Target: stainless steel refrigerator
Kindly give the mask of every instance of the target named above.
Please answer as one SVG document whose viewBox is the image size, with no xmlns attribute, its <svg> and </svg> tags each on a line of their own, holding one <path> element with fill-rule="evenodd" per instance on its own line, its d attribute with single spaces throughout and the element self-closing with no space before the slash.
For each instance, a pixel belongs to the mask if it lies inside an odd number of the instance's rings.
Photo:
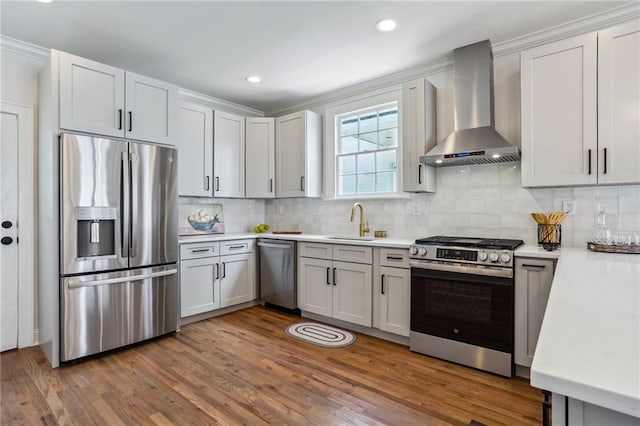
<svg viewBox="0 0 640 426">
<path fill-rule="evenodd" d="M 60 152 L 60 286 L 60 313 L 61 361 L 68 361 L 175 331 L 178 327 L 179 305 L 177 181 L 176 183 L 177 151 L 169 147 L 67 133 L 61 135 Z"/>
</svg>

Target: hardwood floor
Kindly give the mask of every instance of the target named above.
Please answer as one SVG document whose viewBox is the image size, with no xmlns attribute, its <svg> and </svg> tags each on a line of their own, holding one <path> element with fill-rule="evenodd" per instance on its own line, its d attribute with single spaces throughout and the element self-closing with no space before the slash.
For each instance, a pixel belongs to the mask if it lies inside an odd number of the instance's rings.
<svg viewBox="0 0 640 426">
<path fill-rule="evenodd" d="M 336 349 L 314 346 L 288 337 L 284 332 L 285 327 L 301 318 L 257 307 L 187 325 L 174 335 L 54 369 L 50 368 L 39 348 L 9 351 L 0 355 L 1 383 L 1 424 L 7 424 L 162 424 L 320 424 L 467 425 L 473 420 L 487 425 L 500 424 L 516 425 L 541 424 L 541 393 L 520 378 L 508 379 L 412 353 L 406 347 L 360 334 L 351 346 Z"/>
</svg>

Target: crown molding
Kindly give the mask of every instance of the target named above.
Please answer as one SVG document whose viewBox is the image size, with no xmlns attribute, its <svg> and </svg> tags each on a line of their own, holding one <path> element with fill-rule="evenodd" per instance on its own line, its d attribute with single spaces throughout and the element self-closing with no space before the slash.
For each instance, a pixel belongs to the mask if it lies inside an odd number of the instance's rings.
<svg viewBox="0 0 640 426">
<path fill-rule="evenodd" d="M 0 50 L 27 57 L 45 63 L 49 58 L 50 54 L 50 50 L 40 46 L 6 36 L 7 35 L 0 34 Z"/>
<path fill-rule="evenodd" d="M 502 42 L 496 43 L 492 46 L 494 57 L 499 57 L 520 52 L 533 47 L 593 31 L 595 31 L 634 19 L 640 19 L 640 3 L 635 2 L 601 13 L 592 15 Z M 363 96 L 367 91 L 380 90 L 386 85 L 396 85 L 418 78 L 425 78 L 431 75 L 453 69 L 453 53 L 448 55 L 414 68 L 402 71 L 351 86 L 339 89 L 294 105 L 273 109 L 266 112 L 266 116 L 277 116 L 305 109 L 311 109 L 320 107 L 324 105 L 338 103 L 352 97 Z"/>
<path fill-rule="evenodd" d="M 238 104 L 218 98 L 210 96 L 187 89 L 179 88 L 179 92 L 178 95 L 180 99 L 200 104 L 213 109 L 221 109 L 230 112 L 237 113 L 241 115 L 262 117 L 265 115 L 264 112 L 253 108 Z"/>
</svg>

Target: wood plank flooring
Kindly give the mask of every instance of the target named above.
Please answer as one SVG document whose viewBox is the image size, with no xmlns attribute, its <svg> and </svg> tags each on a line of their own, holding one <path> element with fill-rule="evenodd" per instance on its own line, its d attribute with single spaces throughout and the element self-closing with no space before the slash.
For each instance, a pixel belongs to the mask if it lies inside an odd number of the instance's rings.
<svg viewBox="0 0 640 426">
<path fill-rule="evenodd" d="M 285 327 L 302 319 L 260 307 L 253 308 L 187 325 L 174 335 L 81 361 L 52 370 L 38 347 L 10 351 L 0 354 L 1 386 L 1 421 L 2 425 L 25 424 L 106 424 L 111 425 L 134 424 L 312 424 L 468 425 L 472 420 L 488 425 L 500 424 L 515 425 L 541 424 L 541 392 L 519 378 L 507 379 L 410 352 L 407 347 L 359 334 L 355 343 L 345 348 L 322 348 L 290 338 L 284 332 Z"/>
</svg>

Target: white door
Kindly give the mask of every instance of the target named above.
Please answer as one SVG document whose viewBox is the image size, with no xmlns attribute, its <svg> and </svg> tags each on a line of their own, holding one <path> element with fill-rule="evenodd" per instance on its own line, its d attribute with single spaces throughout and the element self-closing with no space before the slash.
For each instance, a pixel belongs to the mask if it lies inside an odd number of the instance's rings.
<svg viewBox="0 0 640 426">
<path fill-rule="evenodd" d="M 178 136 L 174 144 L 178 150 L 178 192 L 180 196 L 213 197 L 213 110 L 203 106 L 182 102 L 178 106 Z"/>
<path fill-rule="evenodd" d="M 127 71 L 126 76 L 126 99 L 125 132 L 126 138 L 172 145 L 174 144 L 175 122 L 177 98 L 177 88 L 171 84 Z"/>
<path fill-rule="evenodd" d="M 310 312 L 330 317 L 332 316 L 332 263 L 330 260 L 299 257 L 298 286 L 298 305 L 301 310 Z"/>
<path fill-rule="evenodd" d="M 219 268 L 218 263 L 219 257 L 210 257 L 210 258 L 182 260 L 180 268 L 181 304 L 181 317 L 184 317 L 210 311 L 220 308 L 220 287 L 217 275 Z"/>
<path fill-rule="evenodd" d="M 372 326 L 372 265 L 333 261 L 335 279 L 333 283 L 333 317 L 342 320 L 369 327 Z"/>
<path fill-rule="evenodd" d="M 252 270 L 250 263 L 252 254 L 240 254 L 236 255 L 221 256 L 221 264 L 220 275 L 221 307 L 231 306 L 250 301 L 255 298 L 255 284 L 253 279 Z"/>
<path fill-rule="evenodd" d="M 0 351 L 33 345 L 34 341 L 34 316 L 35 302 L 34 279 L 35 272 L 34 253 L 35 214 L 34 207 L 34 127 L 32 107 L 3 102 L 1 106 L 0 165 L 0 235 L 2 242 L 0 250 Z"/>
<path fill-rule="evenodd" d="M 305 137 L 305 112 L 299 112 L 278 118 L 276 122 L 276 196 L 281 198 L 288 197 L 303 197 L 305 194 L 305 146 L 306 142 Z"/>
<path fill-rule="evenodd" d="M 245 190 L 245 130 L 244 117 L 226 113 L 215 111 L 214 116 L 214 197 L 240 198 L 244 198 Z"/>
<path fill-rule="evenodd" d="M 275 198 L 275 192 L 274 182 L 275 176 L 275 119 L 271 118 L 246 118 L 246 144 L 245 142 L 246 154 L 245 162 L 246 170 L 245 176 L 246 182 L 246 198 Z"/>
<path fill-rule="evenodd" d="M 380 269 L 380 278 L 379 287 L 374 290 L 380 293 L 380 305 L 379 328 L 385 331 L 408 337 L 410 330 L 410 281 L 411 275 L 409 269 L 394 268 L 381 266 Z"/>
<path fill-rule="evenodd" d="M 639 122 L 640 112 L 640 21 L 635 20 L 597 33 L 598 34 L 598 183 L 616 184 L 621 183 L 640 183 L 640 126 Z"/>
<path fill-rule="evenodd" d="M 60 59 L 59 69 L 60 75 L 60 128 L 118 137 L 124 137 L 125 116 L 124 106 L 125 82 L 125 74 L 123 70 L 62 52 L 58 54 Z"/>
<path fill-rule="evenodd" d="M 597 183 L 597 46 L 597 33 L 590 33 L 537 47 L 521 53 L 522 147 L 522 185 L 526 187 L 592 184 Z"/>
</svg>

